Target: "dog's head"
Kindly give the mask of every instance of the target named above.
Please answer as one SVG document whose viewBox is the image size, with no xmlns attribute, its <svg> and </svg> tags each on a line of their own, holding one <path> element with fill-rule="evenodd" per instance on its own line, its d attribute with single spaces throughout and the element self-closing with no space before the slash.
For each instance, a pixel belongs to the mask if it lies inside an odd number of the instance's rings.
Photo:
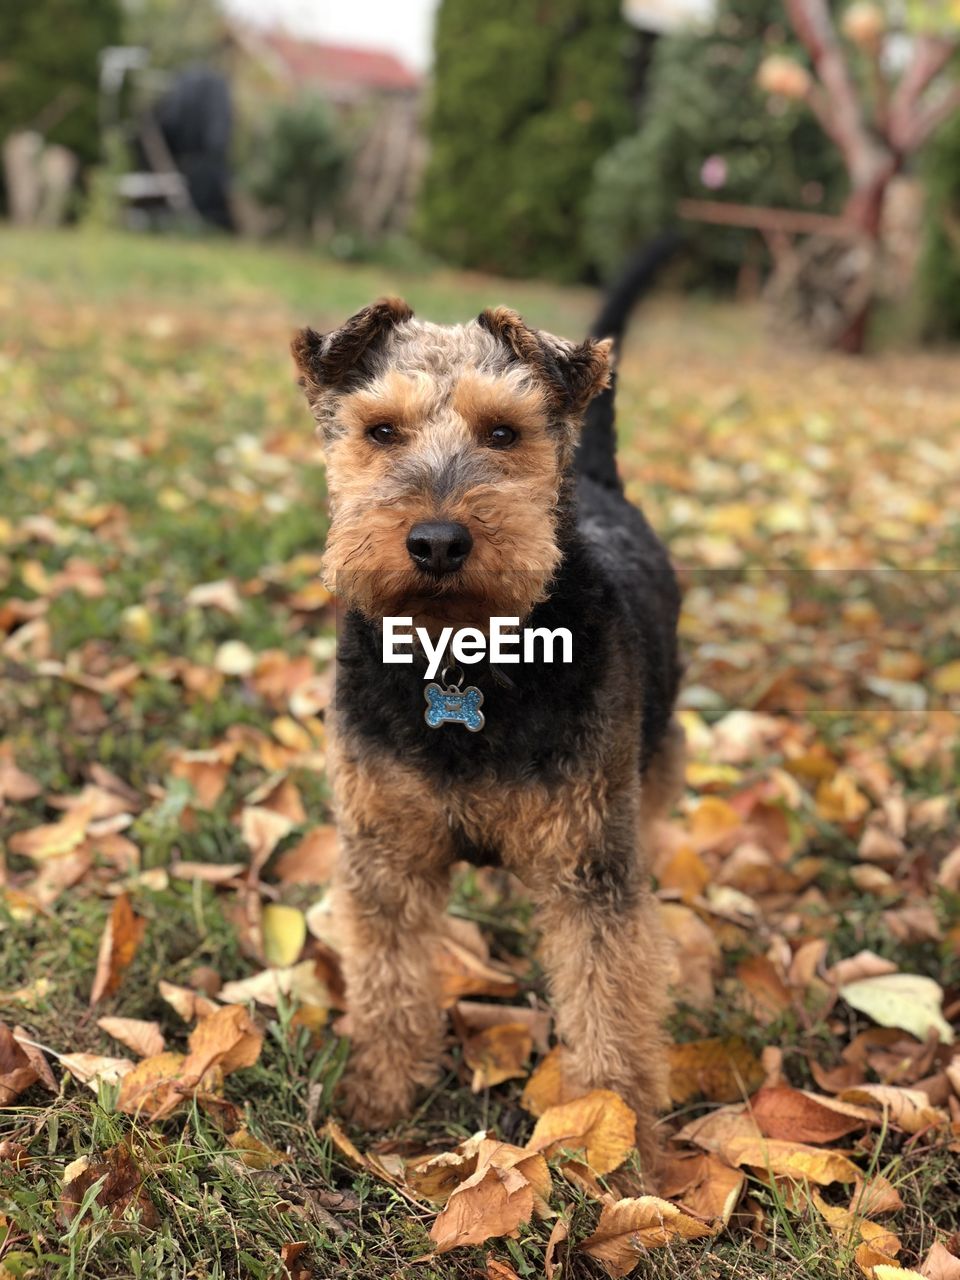
<svg viewBox="0 0 960 1280">
<path fill-rule="evenodd" d="M 482 627 L 490 616 L 525 616 L 545 595 L 560 558 L 557 536 L 561 499 L 586 404 L 610 381 L 610 342 L 589 340 L 577 345 L 529 327 L 506 307 L 486 311 L 467 325 L 440 326 L 416 320 L 405 302 L 388 297 L 366 308 L 325 336 L 307 328 L 296 334 L 292 348 L 325 452 L 332 521 L 325 557 L 326 580 L 342 599 L 374 620 L 385 615 L 412 614 L 427 624 L 445 621 Z"/>
</svg>

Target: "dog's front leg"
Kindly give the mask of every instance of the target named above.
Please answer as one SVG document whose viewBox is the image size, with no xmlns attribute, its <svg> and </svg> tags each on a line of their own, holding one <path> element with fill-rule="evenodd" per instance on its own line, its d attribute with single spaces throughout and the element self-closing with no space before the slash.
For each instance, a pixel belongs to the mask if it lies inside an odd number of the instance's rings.
<svg viewBox="0 0 960 1280">
<path fill-rule="evenodd" d="M 550 983 L 559 1034 L 565 1047 L 569 1081 L 583 1089 L 608 1088 L 622 1096 L 637 1113 L 636 1141 L 645 1176 L 655 1179 L 658 1144 L 654 1127 L 657 1114 L 667 1104 L 667 1040 L 662 1024 L 668 1008 L 668 953 L 656 905 L 633 862 L 633 849 L 615 858 L 608 849 L 601 859 L 583 858 L 571 879 L 566 878 L 540 899 L 541 953 Z"/>
<path fill-rule="evenodd" d="M 350 1025 L 351 1055 L 338 1095 L 344 1111 L 362 1128 L 385 1128 L 409 1114 L 417 1087 L 434 1082 L 442 1050 L 443 1018 L 438 997 L 435 952 L 442 931 L 448 886 L 447 870 L 422 862 L 418 866 L 398 852 L 397 841 L 373 834 L 343 835 L 335 889 L 338 914 L 345 932 L 342 956 Z"/>
</svg>

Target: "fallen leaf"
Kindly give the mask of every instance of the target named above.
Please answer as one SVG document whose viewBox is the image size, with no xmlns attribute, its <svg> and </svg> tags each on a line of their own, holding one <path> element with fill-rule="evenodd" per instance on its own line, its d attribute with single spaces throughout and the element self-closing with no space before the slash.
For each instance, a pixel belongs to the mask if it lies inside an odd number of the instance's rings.
<svg viewBox="0 0 960 1280">
<path fill-rule="evenodd" d="M 8 1107 L 22 1093 L 38 1081 L 40 1077 L 38 1071 L 23 1047 L 19 1044 L 11 1030 L 4 1024 L 0 1022 L 0 1107 Z"/>
<path fill-rule="evenodd" d="M 825 1185 L 835 1182 L 854 1182 L 861 1176 L 856 1167 L 849 1159 L 838 1152 L 820 1149 L 797 1142 L 774 1139 L 734 1138 L 723 1145 L 719 1153 L 732 1165 L 747 1165 L 759 1172 L 803 1182 L 807 1181 Z"/>
<path fill-rule="evenodd" d="M 101 1017 L 96 1024 L 108 1034 L 141 1057 L 154 1056 L 164 1051 L 164 1039 L 158 1022 L 121 1017 Z"/>
<path fill-rule="evenodd" d="M 528 1144 L 528 1149 L 551 1155 L 563 1150 L 583 1150 L 585 1161 L 596 1174 L 603 1175 L 618 1167 L 634 1147 L 636 1135 L 636 1114 L 616 1093 L 608 1090 L 594 1090 L 569 1102 L 550 1107 L 538 1119 Z"/>
<path fill-rule="evenodd" d="M 293 965 L 302 951 L 307 935 L 307 927 L 303 913 L 298 908 L 277 903 L 268 903 L 263 910 L 261 923 L 263 940 L 264 957 L 270 967 L 287 967 Z"/>
<path fill-rule="evenodd" d="M 597 1228 L 580 1246 L 581 1250 L 600 1262 L 611 1277 L 627 1276 L 640 1260 L 645 1250 L 666 1245 L 675 1240 L 691 1240 L 713 1235 L 711 1228 L 686 1214 L 669 1202 L 654 1196 L 644 1196 L 634 1199 L 625 1199 L 603 1206 Z"/>
<path fill-rule="evenodd" d="M 510 997 L 516 994 L 519 988 L 515 976 L 504 967 L 483 959 L 450 937 L 444 937 L 438 945 L 435 962 L 440 981 L 442 1007 L 448 1008 L 465 995 L 480 995 Z"/>
<path fill-rule="evenodd" d="M 845 984 L 838 992 L 849 1005 L 886 1027 L 896 1027 L 912 1034 L 923 1042 L 931 1031 L 936 1031 L 942 1043 L 953 1044 L 955 1032 L 943 1016 L 941 1008 L 943 996 L 942 988 L 931 978 L 916 974 L 893 973 Z"/>
<path fill-rule="evenodd" d="M 249 805 L 244 807 L 241 817 L 241 834 L 244 842 L 251 851 L 251 862 L 250 871 L 254 876 L 265 865 L 279 842 L 291 831 L 294 824 L 290 819 L 270 809 Z"/>
<path fill-rule="evenodd" d="M 202 608 L 214 608 L 234 618 L 241 612 L 242 604 L 235 583 L 229 580 L 218 580 L 196 585 L 188 591 L 185 600 L 187 605 Z"/>
<path fill-rule="evenodd" d="M 128 896 L 122 892 L 116 899 L 102 936 L 95 975 L 89 1002 L 91 1007 L 117 990 L 126 971 L 132 962 L 143 938 L 147 921 L 134 913 Z"/>
<path fill-rule="evenodd" d="M 317 827 L 306 833 L 300 841 L 279 856 L 273 869 L 278 879 L 284 883 L 327 884 L 332 877 L 337 857 L 338 848 L 336 828 L 330 824 Z"/>
<path fill-rule="evenodd" d="M 945 1112 L 931 1105 L 927 1094 L 921 1090 L 887 1085 L 864 1083 L 844 1092 L 841 1096 L 843 1100 L 858 1104 L 871 1104 L 888 1113 L 891 1123 L 897 1128 L 912 1134 L 930 1128 L 936 1128 L 946 1124 L 948 1119 Z"/>
<path fill-rule="evenodd" d="M 471 1086 L 473 1092 L 479 1092 L 513 1078 L 525 1076 L 526 1070 L 525 1065 L 532 1051 L 532 1037 L 528 1028 L 520 1023 L 506 1023 L 484 1029 L 469 1037 L 463 1045 L 464 1062 L 474 1071 Z"/>
<path fill-rule="evenodd" d="M 263 1034 L 255 1024 L 246 1009 L 237 1005 L 228 1005 L 203 1018 L 196 1024 L 189 1037 L 189 1050 L 184 1063 L 184 1076 L 194 1076 L 198 1081 L 214 1066 L 219 1067 L 225 1075 L 242 1068 L 252 1066 L 259 1057 L 263 1042 Z"/>
<path fill-rule="evenodd" d="M 71 810 L 58 823 L 41 825 L 33 829 L 17 832 L 9 837 L 8 844 L 11 851 L 22 856 L 38 861 L 71 853 L 84 841 L 88 827 L 93 818 L 95 803 L 91 800 Z"/>
<path fill-rule="evenodd" d="M 699 1097 L 716 1102 L 725 1102 L 749 1096 L 763 1081 L 764 1075 L 762 1065 L 744 1041 L 736 1037 L 726 1039 L 712 1038 L 670 1046 L 668 1053 L 670 1072 L 669 1088 L 672 1100 L 679 1105 Z"/>
<path fill-rule="evenodd" d="M 511 1235 L 536 1212 L 547 1214 L 551 1183 L 550 1174 L 543 1156 L 479 1134 L 461 1148 L 466 1163 L 475 1152 L 475 1170 L 449 1193 L 445 1207 L 438 1216 L 430 1233 L 439 1253 L 468 1244 L 478 1244 L 493 1236 Z"/>
<path fill-rule="evenodd" d="M 546 1056 L 549 1052 L 549 1042 L 552 1017 L 549 1010 L 525 1005 L 496 1004 L 472 1000 L 461 1000 L 453 1007 L 452 1014 L 459 1033 L 461 1027 L 464 1038 L 471 1034 L 496 1026 L 512 1023 L 520 1023 L 530 1032 L 533 1047 L 537 1052 Z"/>
<path fill-rule="evenodd" d="M 582 1091 L 566 1081 L 564 1077 L 564 1051 L 562 1046 L 557 1045 L 543 1058 L 529 1078 L 521 1096 L 520 1105 L 534 1116 L 540 1116 L 549 1108 L 568 1102 L 581 1095 Z"/>
<path fill-rule="evenodd" d="M 557 1258 L 557 1252 L 561 1245 L 565 1243 L 569 1236 L 569 1223 L 567 1215 L 563 1214 L 556 1219 L 546 1246 L 544 1258 L 544 1270 L 545 1280 L 552 1280 L 558 1265 L 562 1265 Z"/>
<path fill-rule="evenodd" d="M 269 1007 L 276 1008 L 281 997 L 291 998 L 304 1004 L 328 1009 L 332 997 L 322 978 L 318 975 L 315 960 L 307 959 L 289 967 L 281 968 L 268 968 L 248 978 L 224 983 L 218 994 L 220 1000 L 227 1004 L 245 1004 L 252 1000 Z"/>
<path fill-rule="evenodd" d="M 171 1110 L 175 1104 L 185 1099 L 190 1090 L 185 1083 L 183 1070 L 185 1055 L 178 1052 L 166 1051 L 144 1059 L 127 1071 L 121 1082 L 117 1103 L 118 1110 L 131 1115 L 145 1114 L 150 1116 Z"/>
<path fill-rule="evenodd" d="M 807 1092 L 786 1086 L 774 1088 L 762 1088 L 750 1101 L 750 1111 L 765 1137 L 802 1142 L 817 1145 L 830 1143 L 873 1122 L 874 1118 L 869 1111 L 852 1105 L 847 1108 L 831 1099 L 817 1097 Z"/>
<path fill-rule="evenodd" d="M 160 980 L 158 987 L 159 994 L 179 1015 L 185 1022 L 193 1022 L 198 1018 L 205 1017 L 215 1012 L 221 1005 L 203 994 L 190 988 Z"/>
<path fill-rule="evenodd" d="M 243 1165 L 258 1170 L 272 1168 L 287 1162 L 291 1159 L 290 1155 L 272 1148 L 250 1133 L 245 1126 L 227 1136 L 228 1145 L 237 1153 Z"/>
<path fill-rule="evenodd" d="M 926 1280 L 960 1280 L 960 1257 L 956 1256 L 940 1243 L 934 1243 L 929 1250 L 919 1268 L 919 1273 Z"/>
<path fill-rule="evenodd" d="M 121 1081 L 125 1075 L 132 1071 L 135 1065 L 131 1060 L 87 1053 L 69 1053 L 59 1055 L 58 1061 L 76 1079 L 97 1093 L 101 1083 L 113 1085 Z"/>
<path fill-rule="evenodd" d="M 159 1225 L 160 1217 L 144 1185 L 145 1176 L 134 1158 L 125 1140 L 106 1151 L 102 1157 L 92 1159 L 85 1157 L 71 1165 L 65 1172 L 64 1183 L 59 1202 L 59 1216 L 67 1226 L 77 1218 L 87 1192 L 103 1178 L 103 1183 L 94 1199 L 100 1207 L 108 1210 L 113 1218 L 124 1217 L 133 1209 L 142 1226 L 152 1228 Z"/>
</svg>

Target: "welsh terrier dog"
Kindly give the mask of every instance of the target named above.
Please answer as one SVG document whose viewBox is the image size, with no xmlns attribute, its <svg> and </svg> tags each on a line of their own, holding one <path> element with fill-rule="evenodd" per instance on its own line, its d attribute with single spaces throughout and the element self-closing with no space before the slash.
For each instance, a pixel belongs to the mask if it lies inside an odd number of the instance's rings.
<svg viewBox="0 0 960 1280">
<path fill-rule="evenodd" d="M 341 847 L 335 888 L 347 927 L 343 958 L 353 1049 L 341 1090 L 345 1111 L 362 1127 L 385 1128 L 409 1113 L 417 1089 L 436 1080 L 445 1039 L 434 954 L 443 935 L 450 868 L 458 860 L 505 867 L 522 880 L 538 909 L 542 954 L 570 1085 L 615 1090 L 637 1111 L 637 1146 L 647 1169 L 655 1160 L 654 1120 L 666 1101 L 665 1016 L 670 965 L 645 866 L 649 827 L 673 802 L 682 778 L 683 736 L 672 716 L 679 676 L 676 640 L 679 591 L 663 545 L 623 493 L 615 461 L 612 353 L 633 303 L 657 265 L 643 260 L 610 296 L 589 338 L 577 345 L 530 327 L 506 307 L 488 310 L 468 324 L 445 327 L 417 320 L 404 301 L 383 298 L 325 335 L 302 329 L 292 348 L 325 453 L 332 516 L 324 572 L 346 610 L 339 640 L 334 705 L 328 719 L 336 816 Z M 493 616 L 534 628 L 567 628 L 573 639 L 572 662 L 502 665 L 479 657 L 470 691 L 448 685 L 433 723 L 424 713 L 424 652 L 414 644 L 411 665 L 383 665 L 382 619 L 402 614 L 435 636 L 443 624 L 468 625 L 485 635 Z M 458 711 L 466 692 L 484 709 L 475 724 Z"/>
</svg>

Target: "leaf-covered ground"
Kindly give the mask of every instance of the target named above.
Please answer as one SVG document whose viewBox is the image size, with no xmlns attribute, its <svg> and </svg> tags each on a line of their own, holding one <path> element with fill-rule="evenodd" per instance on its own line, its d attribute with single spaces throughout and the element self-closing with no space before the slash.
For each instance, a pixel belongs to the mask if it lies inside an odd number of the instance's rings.
<svg viewBox="0 0 960 1280">
<path fill-rule="evenodd" d="M 857 363 L 774 350 L 749 311 L 658 301 L 637 322 L 623 364 L 620 395 L 624 474 L 684 570 L 688 788 L 655 853 L 658 896 L 678 954 L 667 1163 L 658 1199 L 644 1195 L 629 1149 L 631 1117 L 613 1096 L 566 1097 L 522 890 L 499 875 L 463 870 L 451 906 L 451 941 L 439 957 L 451 1019 L 445 1078 L 405 1125 L 387 1136 L 346 1131 L 336 1123 L 334 1087 L 345 1057 L 334 916 L 322 901 L 333 853 L 323 748 L 334 618 L 316 574 L 325 531 L 323 470 L 285 351 L 293 323 L 334 321 L 383 291 L 404 293 L 421 313 L 451 321 L 504 301 L 561 333 L 583 331 L 592 295 L 443 274 L 420 279 L 232 245 L 2 234 L 0 258 L 0 1277 L 585 1277 L 740 1277 L 960 1277 L 960 1064 L 952 1040 L 960 1018 L 960 503 L 960 369 L 954 357 L 894 353 Z"/>
</svg>

